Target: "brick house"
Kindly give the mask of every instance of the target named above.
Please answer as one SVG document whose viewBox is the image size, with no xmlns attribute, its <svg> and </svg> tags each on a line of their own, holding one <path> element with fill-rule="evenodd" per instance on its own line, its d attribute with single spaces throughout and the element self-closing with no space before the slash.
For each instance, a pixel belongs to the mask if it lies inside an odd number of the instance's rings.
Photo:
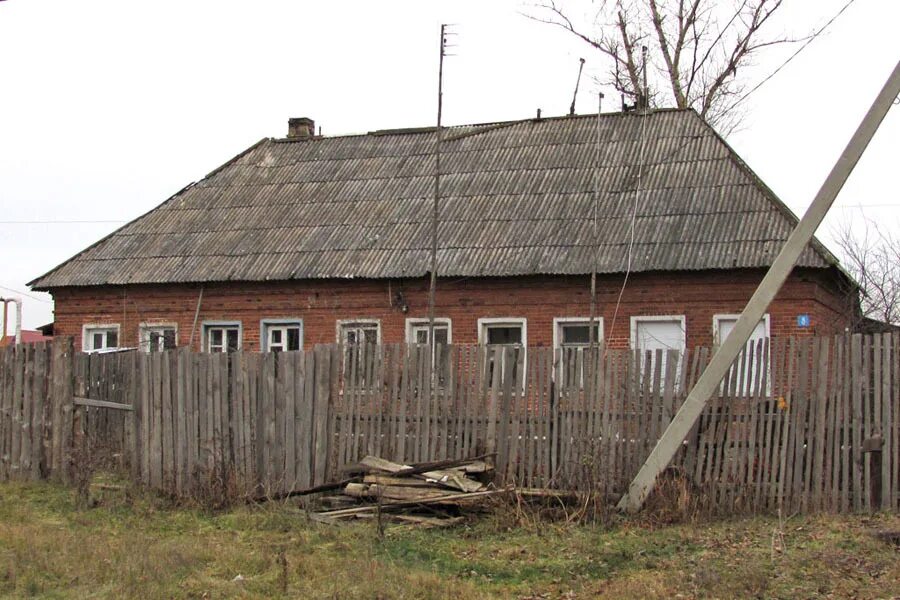
<svg viewBox="0 0 900 600">
<path fill-rule="evenodd" d="M 596 269 L 599 333 L 612 347 L 680 347 L 712 344 L 731 326 L 798 220 L 696 113 L 686 110 L 651 111 L 528 120 L 447 128 L 442 141 L 436 337 L 458 343 L 520 343 L 532 346 L 579 345 L 587 339 L 591 272 Z M 32 289 L 49 291 L 55 300 L 55 334 L 74 336 L 76 346 L 88 351 L 117 346 L 147 350 L 186 345 L 205 350 L 289 350 L 338 341 L 426 341 L 436 131 L 432 128 L 397 130 L 333 137 L 316 136 L 310 119 L 291 119 L 287 138 L 261 140 L 202 179 L 34 281 Z M 844 330 L 858 307 L 855 285 L 820 242 L 811 242 L 754 336 L 825 334 Z"/>
</svg>

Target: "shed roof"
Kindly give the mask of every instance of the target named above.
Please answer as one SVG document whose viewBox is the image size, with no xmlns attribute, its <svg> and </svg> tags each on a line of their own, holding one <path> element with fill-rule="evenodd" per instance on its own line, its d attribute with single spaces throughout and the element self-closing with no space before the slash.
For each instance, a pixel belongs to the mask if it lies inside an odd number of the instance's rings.
<svg viewBox="0 0 900 600">
<path fill-rule="evenodd" d="M 442 276 L 499 276 L 590 273 L 595 264 L 598 273 L 624 272 L 632 246 L 631 271 L 753 268 L 770 266 L 798 219 L 695 112 L 688 110 L 654 110 L 451 127 L 443 130 L 437 272 Z M 264 139 L 204 178 L 32 282 L 34 289 L 111 284 L 337 278 L 400 278 L 424 276 L 429 270 L 436 134 L 434 127 L 312 139 Z M 801 254 L 798 266 L 825 268 L 838 262 L 817 240 Z"/>
</svg>

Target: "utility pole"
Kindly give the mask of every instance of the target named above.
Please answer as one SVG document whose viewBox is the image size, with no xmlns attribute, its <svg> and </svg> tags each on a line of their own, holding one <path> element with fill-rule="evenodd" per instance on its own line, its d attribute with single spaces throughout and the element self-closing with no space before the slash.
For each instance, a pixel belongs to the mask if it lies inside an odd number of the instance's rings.
<svg viewBox="0 0 900 600">
<path fill-rule="evenodd" d="M 437 118 L 435 156 L 434 185 L 433 201 L 431 223 L 430 281 L 429 294 L 428 323 L 428 342 L 434 353 L 435 298 L 437 278 L 437 258 L 440 190 L 441 176 L 441 148 L 443 139 L 442 124 L 442 113 L 443 65 L 447 47 L 447 36 L 453 34 L 448 31 L 448 24 L 442 24 L 440 32 L 437 108 Z"/>
<path fill-rule="evenodd" d="M 730 334 L 713 356 L 710 362 L 635 477 L 618 505 L 619 509 L 634 512 L 639 510 L 654 487 L 658 476 L 668 465 L 702 412 L 710 396 L 717 388 L 739 353 L 744 347 L 758 322 L 792 270 L 800 255 L 810 241 L 895 99 L 900 93 L 900 62 L 898 62 L 891 75 L 826 179 L 812 203 L 788 239 L 746 306 Z"/>
</svg>

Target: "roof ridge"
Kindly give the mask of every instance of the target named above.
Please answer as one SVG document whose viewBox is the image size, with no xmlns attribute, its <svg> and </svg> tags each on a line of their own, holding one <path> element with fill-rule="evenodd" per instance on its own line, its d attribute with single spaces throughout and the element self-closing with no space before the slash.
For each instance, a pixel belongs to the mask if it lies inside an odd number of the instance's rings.
<svg viewBox="0 0 900 600">
<path fill-rule="evenodd" d="M 419 135 L 437 131 L 437 125 L 425 126 L 377 129 L 366 132 L 341 134 L 330 136 L 314 136 L 307 138 L 271 138 L 271 141 L 279 143 L 293 143 L 357 137 L 400 135 Z M 525 123 L 539 123 L 555 121 L 568 121 L 597 118 L 597 113 L 581 113 L 583 114 L 534 117 L 519 119 L 457 124 L 444 126 L 442 130 L 449 131 L 457 129 L 476 128 L 491 128 L 508 126 Z M 609 118 L 627 116 L 653 115 L 676 112 L 692 112 L 694 110 L 671 107 L 660 107 L 650 109 L 645 113 L 634 110 L 598 113 L 601 118 Z"/>
</svg>

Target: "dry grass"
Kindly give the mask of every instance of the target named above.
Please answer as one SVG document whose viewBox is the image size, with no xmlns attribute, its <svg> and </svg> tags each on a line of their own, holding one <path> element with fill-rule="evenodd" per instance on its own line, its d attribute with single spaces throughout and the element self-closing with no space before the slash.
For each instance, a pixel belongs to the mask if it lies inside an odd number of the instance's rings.
<svg viewBox="0 0 900 600">
<path fill-rule="evenodd" d="M 768 598 L 831 597 L 884 598 L 900 591 L 900 549 L 872 535 L 879 530 L 900 530 L 900 516 L 814 517 L 790 520 L 781 526 L 776 519 L 758 518 L 653 527 L 623 523 L 612 529 L 583 525 L 562 525 L 536 521 L 526 526 L 510 526 L 510 518 L 491 516 L 451 530 L 424 530 L 390 526 L 381 541 L 371 522 L 335 527 L 311 523 L 294 507 L 279 504 L 240 508 L 218 513 L 174 507 L 151 495 L 109 491 L 94 494 L 94 509 L 76 509 L 75 492 L 53 485 L 0 485 L 0 596 L 67 598 L 224 598 L 300 597 L 305 598 L 581 598 L 764 597 Z M 776 528 L 783 534 L 783 546 L 772 547 Z"/>
</svg>

